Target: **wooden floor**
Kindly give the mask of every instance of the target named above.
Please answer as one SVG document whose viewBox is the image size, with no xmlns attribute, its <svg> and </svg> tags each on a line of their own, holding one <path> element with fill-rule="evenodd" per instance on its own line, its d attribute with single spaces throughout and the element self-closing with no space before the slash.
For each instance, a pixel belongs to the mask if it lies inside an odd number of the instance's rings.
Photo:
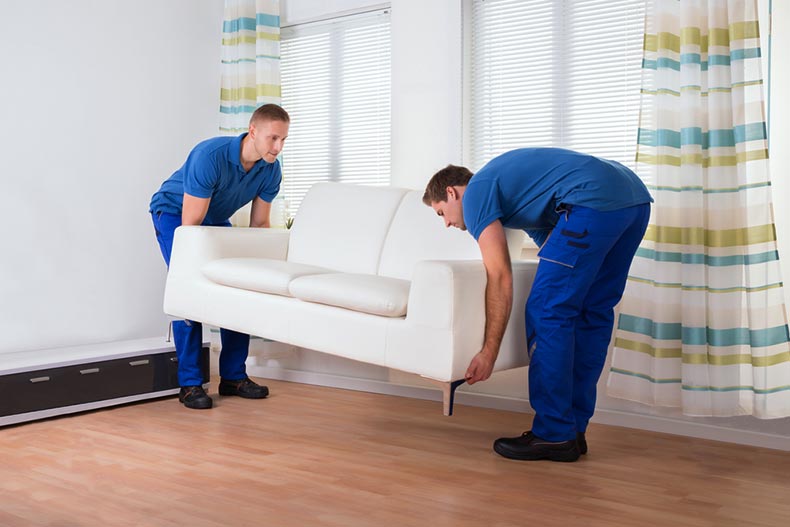
<svg viewBox="0 0 790 527">
<path fill-rule="evenodd" d="M 216 397 L 213 411 L 188 411 L 171 398 L 0 429 L 0 525 L 5 526 L 294 526 L 478 526 L 482 527 L 515 526 L 790 526 L 790 453 L 599 425 L 588 430 L 589 454 L 576 463 L 518 462 L 501 458 L 491 451 L 492 439 L 529 429 L 530 415 L 457 405 L 453 418 L 441 416 L 441 403 L 289 383 L 269 381 L 273 396 L 263 401 Z"/>
</svg>

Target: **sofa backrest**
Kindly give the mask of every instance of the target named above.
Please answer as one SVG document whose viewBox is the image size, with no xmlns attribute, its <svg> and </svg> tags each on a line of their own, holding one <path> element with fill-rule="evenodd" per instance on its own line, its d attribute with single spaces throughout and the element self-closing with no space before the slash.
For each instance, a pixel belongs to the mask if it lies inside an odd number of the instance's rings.
<svg viewBox="0 0 790 527">
<path fill-rule="evenodd" d="M 411 280 L 414 265 L 420 260 L 481 260 L 481 254 L 477 243 L 469 233 L 458 229 L 445 227 L 443 219 L 437 215 L 433 209 L 422 202 L 423 191 L 410 191 L 402 200 L 394 216 L 382 251 L 378 274 L 390 277 Z M 523 231 L 514 231 L 506 229 L 511 258 L 519 258 L 524 236 Z"/>
<path fill-rule="evenodd" d="M 312 265 L 350 273 L 377 274 L 382 248 L 393 217 L 403 197 L 408 191 L 400 188 L 363 186 L 335 183 L 317 183 L 308 192 L 302 202 L 291 229 L 287 261 Z"/>
<path fill-rule="evenodd" d="M 422 203 L 423 191 L 411 191 L 404 198 L 395 214 L 384 245 L 378 270 L 379 275 L 411 280 L 413 267 L 420 260 L 460 260 L 481 259 L 480 251 L 473 237 L 467 233 L 454 228 L 446 228 L 442 218 L 438 216 L 433 209 Z"/>
</svg>

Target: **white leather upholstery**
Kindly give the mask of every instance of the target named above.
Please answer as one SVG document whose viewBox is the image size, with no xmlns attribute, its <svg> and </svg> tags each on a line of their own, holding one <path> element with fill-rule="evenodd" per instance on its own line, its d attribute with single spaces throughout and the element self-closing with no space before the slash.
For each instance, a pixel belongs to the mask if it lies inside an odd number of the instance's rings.
<svg viewBox="0 0 790 527">
<path fill-rule="evenodd" d="M 254 258 L 224 258 L 208 262 L 202 268 L 203 273 L 211 280 L 219 284 L 259 292 L 290 296 L 289 285 L 293 279 L 303 276 L 334 272 L 320 267 L 288 262 L 281 260 Z"/>
<path fill-rule="evenodd" d="M 410 290 L 409 309 L 405 325 L 391 325 L 388 336 L 386 366 L 399 370 L 410 371 L 418 364 L 423 376 L 440 380 L 461 379 L 474 355 L 481 350 L 485 328 L 485 304 L 483 300 L 486 286 L 485 268 L 480 261 L 423 261 L 416 265 Z M 527 365 L 529 361 L 526 344 L 524 309 L 537 266 L 537 261 L 513 261 L 514 302 L 509 323 L 506 329 L 494 370 L 498 371 Z"/>
<path fill-rule="evenodd" d="M 442 219 L 438 217 L 433 209 L 422 202 L 423 191 L 410 191 L 403 199 L 393 218 L 382 252 L 378 274 L 407 280 L 411 280 L 414 267 L 417 262 L 427 260 L 481 260 L 481 255 L 477 243 L 469 233 L 453 228 L 446 228 Z M 520 258 L 524 237 L 524 232 L 507 229 L 506 232 L 509 250 L 512 259 Z"/>
<path fill-rule="evenodd" d="M 422 204 L 422 191 L 411 191 L 403 199 L 395 214 L 385 241 L 378 270 L 379 275 L 411 280 L 414 267 L 417 262 L 424 260 L 479 260 L 481 257 L 479 248 L 473 237 L 467 233 L 454 228 L 446 228 L 443 221 L 432 208 Z"/>
<path fill-rule="evenodd" d="M 304 301 L 321 303 L 371 314 L 389 317 L 400 317 L 406 315 L 409 292 L 409 281 L 373 275 L 341 273 L 313 275 L 294 279 L 289 286 L 291 295 Z"/>
<path fill-rule="evenodd" d="M 394 213 L 406 192 L 404 189 L 342 185 L 342 191 L 338 192 L 338 184 L 322 183 L 313 186 L 304 199 L 292 226 L 288 256 L 289 262 L 319 266 L 342 272 L 376 274 L 383 244 Z"/>
<path fill-rule="evenodd" d="M 364 187 L 340 184 L 316 184 L 303 201 L 292 230 L 191 227 L 177 228 L 165 294 L 165 313 L 373 364 L 393 368 L 447 382 L 462 378 L 471 358 L 481 349 L 484 334 L 486 274 L 475 242 L 468 233 L 444 228 L 442 220 L 420 201 L 422 193 L 403 189 Z M 514 305 L 494 371 L 527 365 L 523 308 L 538 262 L 514 261 Z M 508 231 L 508 238 L 519 251 L 522 232 Z M 281 295 L 287 281 L 289 293 L 299 298 Z M 304 275 L 299 273 L 316 270 L 332 272 Z M 272 290 L 281 294 L 262 293 L 252 289 Z M 259 270 L 269 276 L 255 276 Z"/>
</svg>

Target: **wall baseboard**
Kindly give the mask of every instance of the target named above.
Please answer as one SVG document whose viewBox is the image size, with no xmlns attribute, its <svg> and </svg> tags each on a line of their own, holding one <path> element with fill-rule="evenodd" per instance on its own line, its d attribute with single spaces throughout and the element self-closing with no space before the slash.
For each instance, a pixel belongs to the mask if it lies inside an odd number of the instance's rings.
<svg viewBox="0 0 790 527">
<path fill-rule="evenodd" d="M 711 440 L 786 451 L 790 451 L 790 442 L 786 436 L 747 431 L 701 423 L 688 422 L 660 416 L 653 416 L 615 410 L 597 409 L 592 421 L 596 423 Z M 338 375 L 247 364 L 247 373 L 251 376 L 306 384 L 427 400 L 437 401 L 437 418 L 442 418 L 441 393 L 438 389 L 393 383 L 385 381 L 355 378 Z M 509 397 L 458 391 L 456 395 L 456 404 L 533 414 L 528 400 Z"/>
</svg>

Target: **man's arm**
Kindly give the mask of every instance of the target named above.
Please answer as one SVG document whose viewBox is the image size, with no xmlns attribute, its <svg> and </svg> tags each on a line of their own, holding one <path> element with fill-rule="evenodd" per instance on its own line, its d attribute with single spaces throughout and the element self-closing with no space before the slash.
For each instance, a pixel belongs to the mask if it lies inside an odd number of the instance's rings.
<svg viewBox="0 0 790 527">
<path fill-rule="evenodd" d="M 183 195 L 182 218 L 182 225 L 201 225 L 206 216 L 211 198 L 199 198 L 186 193 Z"/>
<path fill-rule="evenodd" d="M 470 384 L 488 379 L 492 372 L 512 308 L 513 290 L 512 270 L 505 233 L 500 221 L 496 220 L 483 230 L 478 240 L 487 276 L 487 282 L 485 296 L 486 309 L 485 336 L 482 350 L 472 359 L 465 375 L 466 380 Z"/>
<path fill-rule="evenodd" d="M 251 209 L 250 220 L 250 227 L 270 227 L 270 217 L 271 203 L 267 202 L 259 197 L 256 197 L 253 201 Z"/>
</svg>

